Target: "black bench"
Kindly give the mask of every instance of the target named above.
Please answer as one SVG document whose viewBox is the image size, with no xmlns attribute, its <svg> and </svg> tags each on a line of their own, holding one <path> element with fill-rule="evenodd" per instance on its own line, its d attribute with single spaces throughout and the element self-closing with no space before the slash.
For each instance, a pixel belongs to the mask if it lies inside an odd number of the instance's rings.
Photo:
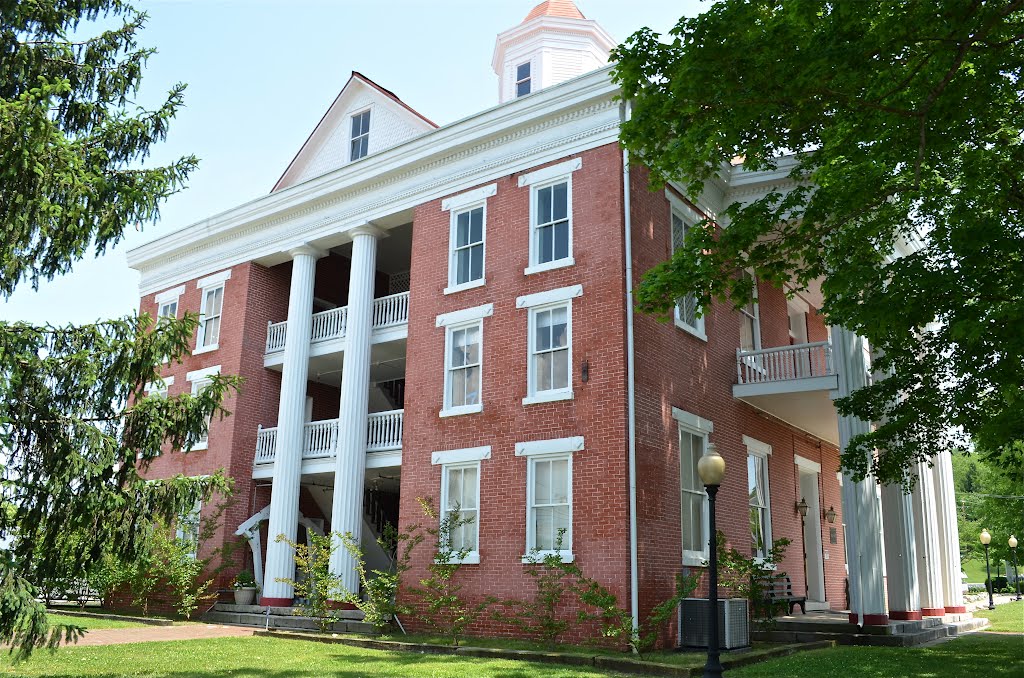
<svg viewBox="0 0 1024 678">
<path fill-rule="evenodd" d="M 763 590 L 763 600 L 766 606 L 770 610 L 773 603 L 782 602 L 787 603 L 787 614 L 792 614 L 795 606 L 799 606 L 802 613 L 806 615 L 806 596 L 797 596 L 793 594 L 791 579 L 788 576 L 773 578 L 767 577 L 758 580 Z"/>
</svg>

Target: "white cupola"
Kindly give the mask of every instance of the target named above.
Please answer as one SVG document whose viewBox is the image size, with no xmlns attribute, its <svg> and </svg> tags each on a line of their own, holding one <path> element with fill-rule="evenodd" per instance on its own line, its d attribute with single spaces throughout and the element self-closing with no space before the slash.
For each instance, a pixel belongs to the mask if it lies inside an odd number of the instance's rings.
<svg viewBox="0 0 1024 678">
<path fill-rule="evenodd" d="M 562 82 L 607 65 L 609 53 L 616 43 L 608 33 L 595 21 L 586 19 L 572 0 L 546 0 L 532 9 L 521 24 L 497 35 L 492 65 L 499 78 L 499 103 L 504 102 Z"/>
</svg>

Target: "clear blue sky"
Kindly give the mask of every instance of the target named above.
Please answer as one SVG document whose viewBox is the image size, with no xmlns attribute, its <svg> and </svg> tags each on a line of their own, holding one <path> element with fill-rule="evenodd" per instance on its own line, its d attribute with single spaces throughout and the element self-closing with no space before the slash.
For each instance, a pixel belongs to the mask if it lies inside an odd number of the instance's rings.
<svg viewBox="0 0 1024 678">
<path fill-rule="evenodd" d="M 158 48 L 146 70 L 140 100 L 152 104 L 175 82 L 187 82 L 186 105 L 173 123 L 168 141 L 153 149 L 152 161 L 160 162 L 191 153 L 202 159 L 186 190 L 172 197 L 162 209 L 162 219 L 141 232 L 129 232 L 120 246 L 100 258 L 86 257 L 66 276 L 42 285 L 37 293 L 25 284 L 8 302 L 0 302 L 0 319 L 47 323 L 81 323 L 132 313 L 138 306 L 138 274 L 126 267 L 125 250 L 267 193 L 355 69 L 389 89 L 428 118 L 443 125 L 497 104 L 497 78 L 490 65 L 496 34 L 521 22 L 538 0 L 383 0 L 355 2 L 348 0 L 141 0 L 136 3 L 151 14 L 139 44 Z M 576 0 L 586 17 L 597 20 L 618 42 L 645 24 L 660 32 L 668 31 L 682 15 L 693 16 L 707 6 L 699 0 Z"/>
</svg>

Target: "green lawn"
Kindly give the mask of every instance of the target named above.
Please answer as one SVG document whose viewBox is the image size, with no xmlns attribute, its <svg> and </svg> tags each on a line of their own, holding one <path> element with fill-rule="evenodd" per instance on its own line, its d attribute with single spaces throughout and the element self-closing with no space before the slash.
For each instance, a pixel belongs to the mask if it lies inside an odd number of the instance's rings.
<svg viewBox="0 0 1024 678">
<path fill-rule="evenodd" d="M 0 660 L 0 676 L 45 676 L 49 678 L 95 677 L 112 678 L 143 676 L 150 678 L 204 678 L 218 676 L 243 676 L 247 678 L 298 678 L 388 676 L 416 678 L 476 678 L 486 676 L 505 678 L 530 678 L 541 675 L 551 678 L 614 676 L 618 674 L 508 660 L 489 660 L 440 655 L 427 655 L 366 650 L 339 645 L 255 637 L 165 642 L 153 642 L 95 647 L 70 647 L 59 650 L 54 654 L 39 652 L 24 664 L 11 666 L 6 658 Z"/>
<path fill-rule="evenodd" d="M 991 626 L 986 630 L 1002 632 L 1024 633 L 1024 600 L 1021 601 L 997 605 L 994 610 L 980 609 L 974 613 L 976 617 L 983 617 L 989 619 Z M 1024 639 L 1020 639 L 1023 646 Z"/>
<path fill-rule="evenodd" d="M 972 634 L 934 646 L 918 648 L 842 647 L 826 650 L 811 651 L 734 670 L 727 673 L 730 678 L 807 678 L 811 676 L 855 676 L 859 678 L 926 678 L 970 676 L 984 676 L 988 678 L 1020 678 L 1024 673 L 1024 638 L 1017 636 L 1002 636 L 991 634 Z"/>
<path fill-rule="evenodd" d="M 90 630 L 133 628 L 144 627 L 147 625 L 137 622 L 133 622 L 107 619 L 84 616 L 57 614 L 49 614 L 48 618 L 51 624 L 74 624 Z"/>
</svg>

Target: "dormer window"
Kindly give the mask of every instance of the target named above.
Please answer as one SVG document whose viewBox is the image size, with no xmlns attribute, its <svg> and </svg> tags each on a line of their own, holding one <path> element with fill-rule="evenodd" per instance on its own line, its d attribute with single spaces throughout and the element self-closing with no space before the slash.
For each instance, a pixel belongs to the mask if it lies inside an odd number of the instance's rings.
<svg viewBox="0 0 1024 678">
<path fill-rule="evenodd" d="M 350 161 L 354 161 L 366 156 L 368 152 L 369 133 L 370 123 L 370 110 L 366 110 L 352 116 Z"/>
<path fill-rule="evenodd" d="M 516 97 L 524 96 L 531 92 L 531 66 L 530 61 L 517 66 L 516 73 L 516 81 L 515 85 L 516 91 Z"/>
</svg>

